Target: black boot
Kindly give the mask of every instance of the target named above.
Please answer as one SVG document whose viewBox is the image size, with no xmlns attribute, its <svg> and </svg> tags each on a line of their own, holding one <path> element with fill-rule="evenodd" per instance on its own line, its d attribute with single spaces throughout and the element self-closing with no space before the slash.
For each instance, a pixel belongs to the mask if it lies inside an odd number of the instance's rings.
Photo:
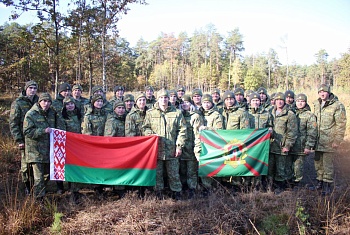
<svg viewBox="0 0 350 235">
<path fill-rule="evenodd" d="M 285 192 L 286 184 L 284 181 L 276 181 L 275 183 L 276 187 L 274 191 L 275 194 L 277 195 L 283 192 L 284 190 Z"/>
<path fill-rule="evenodd" d="M 162 191 L 156 191 L 156 196 L 158 200 L 164 200 L 164 196 Z"/>
<path fill-rule="evenodd" d="M 65 192 L 64 191 L 63 181 L 56 181 L 57 189 L 57 194 L 61 195 Z"/>
<path fill-rule="evenodd" d="M 188 199 L 190 199 L 194 198 L 195 194 L 195 190 L 193 189 L 189 189 L 188 194 Z"/>
<path fill-rule="evenodd" d="M 321 191 L 322 196 L 328 195 L 332 192 L 331 187 L 331 183 L 325 182 L 323 182 L 322 193 Z"/>
<path fill-rule="evenodd" d="M 321 190 L 323 187 L 323 181 L 317 180 L 317 184 L 310 187 L 309 188 L 309 189 L 314 191 L 317 190 Z"/>
<path fill-rule="evenodd" d="M 26 182 L 24 183 L 25 185 L 25 190 L 24 188 L 25 192 L 25 195 L 28 196 L 31 194 L 31 187 L 30 182 Z"/>
<path fill-rule="evenodd" d="M 171 195 L 172 199 L 177 200 L 175 201 L 181 200 L 181 192 L 172 192 L 172 197 Z"/>
</svg>

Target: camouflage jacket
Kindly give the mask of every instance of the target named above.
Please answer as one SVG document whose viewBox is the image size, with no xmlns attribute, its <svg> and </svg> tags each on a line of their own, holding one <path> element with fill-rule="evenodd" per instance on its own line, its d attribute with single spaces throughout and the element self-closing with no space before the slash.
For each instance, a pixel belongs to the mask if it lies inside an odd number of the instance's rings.
<svg viewBox="0 0 350 235">
<path fill-rule="evenodd" d="M 304 149 L 314 150 L 315 148 L 317 137 L 317 127 L 316 116 L 305 107 L 306 108 L 300 109 L 296 109 L 296 116 L 297 120 L 298 128 L 297 138 L 294 145 L 293 146 L 290 151 L 290 153 L 300 155 L 305 155 L 304 153 Z"/>
<path fill-rule="evenodd" d="M 115 96 L 108 101 L 111 105 L 113 108 L 114 103 L 118 101 L 123 101 L 124 99 L 124 97 L 122 97 L 120 98 Z"/>
<path fill-rule="evenodd" d="M 227 130 L 243 129 L 250 128 L 249 123 L 249 118 L 248 113 L 244 108 L 240 108 L 237 106 L 235 106 L 228 109 L 225 107 L 223 112 L 224 122 L 224 128 Z"/>
<path fill-rule="evenodd" d="M 200 126 L 204 125 L 204 121 L 202 116 L 195 112 L 191 111 L 183 111 L 183 114 L 186 122 L 187 134 L 187 139 L 181 156 L 181 160 L 196 160 L 195 155 L 199 156 L 200 152 L 200 148 L 199 129 Z"/>
<path fill-rule="evenodd" d="M 334 143 L 338 144 L 342 142 L 344 137 L 346 126 L 346 113 L 344 105 L 338 100 L 337 96 L 331 93 L 329 98 L 326 102 L 323 107 L 322 107 L 320 98 L 314 102 L 314 113 L 317 117 L 318 131 L 318 136 L 316 148 L 316 151 L 329 152 L 333 152 L 336 150 L 332 146 L 333 142 Z"/>
<path fill-rule="evenodd" d="M 273 107 L 271 104 L 270 98 L 267 96 L 267 98 L 266 102 L 262 103 L 261 106 L 264 110 L 265 109 L 270 112 L 272 111 Z"/>
<path fill-rule="evenodd" d="M 148 108 L 149 109 L 153 108 L 153 106 L 157 101 L 155 97 L 156 96 L 152 96 L 152 98 L 150 99 L 146 98 L 146 105 Z"/>
<path fill-rule="evenodd" d="M 125 136 L 140 136 L 142 135 L 141 130 L 146 113 L 146 112 L 148 109 L 147 105 L 145 108 L 145 111 L 140 110 L 137 106 L 136 103 L 131 110 L 130 113 L 127 114 L 125 121 Z"/>
<path fill-rule="evenodd" d="M 253 109 L 255 108 L 250 107 L 248 112 L 249 120 L 249 127 L 252 129 L 266 128 L 273 127 L 273 117 L 271 113 L 266 109 L 262 106 L 261 106 L 257 109 Z"/>
<path fill-rule="evenodd" d="M 82 124 L 82 134 L 84 134 L 96 136 L 104 136 L 105 123 L 107 118 L 107 114 L 104 109 L 96 110 L 98 109 L 92 109 L 91 107 L 86 110 Z"/>
<path fill-rule="evenodd" d="M 200 110 L 202 115 L 204 119 L 204 125 L 206 128 L 206 130 L 217 130 L 224 129 L 224 122 L 223 117 L 218 111 L 215 105 L 211 108 L 212 109 L 205 111 L 201 106 Z"/>
<path fill-rule="evenodd" d="M 292 111 L 285 105 L 280 113 L 276 115 L 276 108 L 272 109 L 272 114 L 274 121 L 273 140 L 270 147 L 270 152 L 282 155 L 287 155 L 284 153 L 282 153 L 282 148 L 291 149 L 297 137 L 298 126 L 297 125 L 297 120 L 294 112 Z"/>
<path fill-rule="evenodd" d="M 38 100 L 38 96 L 36 94 L 33 98 L 33 102 L 25 95 L 25 91 L 23 91 L 21 95 L 14 101 L 12 102 L 11 107 L 9 123 L 11 133 L 13 137 L 17 144 L 23 144 L 25 140 L 23 132 L 23 123 L 25 115 Z"/>
<path fill-rule="evenodd" d="M 244 102 L 238 103 L 236 100 L 235 107 L 240 109 L 247 110 L 248 108 L 248 104 L 246 100 L 242 101 Z"/>
<path fill-rule="evenodd" d="M 90 100 L 84 97 L 80 97 L 79 101 L 78 99 L 74 99 L 76 104 L 77 108 L 79 108 L 82 118 L 84 115 L 85 110 L 84 107 L 85 105 L 89 104 Z"/>
<path fill-rule="evenodd" d="M 63 119 L 65 126 L 65 130 L 69 132 L 77 133 L 81 133 L 81 121 L 78 117 L 77 115 L 78 109 L 76 109 L 72 111 L 67 111 L 67 113 L 68 117 L 66 119 L 62 117 L 61 118 Z"/>
<path fill-rule="evenodd" d="M 216 103 L 215 104 L 220 114 L 222 114 L 223 113 L 224 103 L 220 98 L 219 101 Z"/>
<path fill-rule="evenodd" d="M 64 97 L 60 94 L 57 95 L 55 100 L 53 100 L 51 107 L 56 113 L 60 113 L 62 111 L 63 105 L 63 101 Z"/>
<path fill-rule="evenodd" d="M 114 112 L 113 114 L 109 114 L 107 117 L 107 120 L 105 124 L 105 128 L 104 133 L 105 136 L 118 137 L 124 137 L 125 135 L 125 115 L 119 116 Z"/>
<path fill-rule="evenodd" d="M 50 143 L 50 137 L 49 133 L 45 133 L 45 129 L 49 127 L 54 128 L 65 130 L 62 118 L 58 117 L 57 113 L 50 107 L 46 112 L 41 109 L 40 105 L 37 102 L 27 113 L 25 116 L 23 126 L 23 130 L 25 137 L 25 150 L 26 162 L 30 163 L 33 162 L 49 163 Z"/>
<path fill-rule="evenodd" d="M 183 149 L 186 139 L 186 126 L 184 118 L 182 112 L 169 104 L 168 108 L 163 112 L 159 107 L 158 102 L 154 104 L 154 108 L 147 111 L 142 128 L 143 135 L 147 136 L 148 135 L 155 134 L 159 136 L 159 142 L 158 159 L 166 160 L 167 159 L 171 159 L 175 157 L 176 148 Z"/>
</svg>

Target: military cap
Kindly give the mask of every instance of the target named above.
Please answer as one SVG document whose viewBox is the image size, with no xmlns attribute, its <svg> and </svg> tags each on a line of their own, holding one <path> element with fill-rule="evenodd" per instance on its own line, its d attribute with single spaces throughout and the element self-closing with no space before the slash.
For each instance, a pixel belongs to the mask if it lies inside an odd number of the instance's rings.
<svg viewBox="0 0 350 235">
<path fill-rule="evenodd" d="M 276 100 L 280 99 L 285 101 L 285 95 L 281 92 L 277 92 L 274 97 L 275 101 Z"/>
<path fill-rule="evenodd" d="M 196 88 L 192 90 L 192 97 L 196 95 L 203 96 L 202 90 L 198 88 Z"/>
<path fill-rule="evenodd" d="M 216 88 L 212 90 L 211 93 L 211 94 L 218 93 L 220 96 L 220 89 Z"/>
<path fill-rule="evenodd" d="M 65 105 L 70 102 L 74 103 L 75 105 L 75 101 L 73 97 L 68 96 L 63 99 L 63 104 Z"/>
<path fill-rule="evenodd" d="M 260 97 L 261 96 L 257 93 L 254 92 L 250 94 L 249 97 L 250 100 L 254 99 L 258 99 L 261 100 Z"/>
<path fill-rule="evenodd" d="M 330 86 L 329 86 L 325 84 L 321 84 L 318 88 L 318 92 L 323 91 L 330 93 Z"/>
<path fill-rule="evenodd" d="M 270 100 L 273 100 L 276 94 L 277 93 L 272 93 L 270 96 Z"/>
<path fill-rule="evenodd" d="M 154 88 L 151 86 L 149 85 L 145 87 L 145 91 L 150 90 L 154 92 Z"/>
<path fill-rule="evenodd" d="M 248 97 L 253 93 L 255 92 L 251 90 L 246 90 L 245 93 L 245 97 Z"/>
<path fill-rule="evenodd" d="M 118 86 L 118 85 L 114 87 L 114 93 L 116 93 L 116 91 L 120 90 L 124 91 L 124 87 L 122 86 Z"/>
<path fill-rule="evenodd" d="M 268 95 L 266 88 L 262 87 L 260 87 L 257 91 L 258 94 L 264 93 L 262 94 Z"/>
<path fill-rule="evenodd" d="M 185 92 L 185 87 L 181 85 L 179 85 L 177 89 L 177 91 L 181 91 Z"/>
<path fill-rule="evenodd" d="M 50 100 L 48 101 L 52 102 L 52 99 L 50 94 L 48 93 L 41 93 L 39 96 L 38 102 L 42 101 L 43 100 Z"/>
<path fill-rule="evenodd" d="M 125 94 L 124 97 L 124 102 L 129 101 L 135 101 L 134 96 L 131 94 Z"/>
<path fill-rule="evenodd" d="M 141 93 L 137 93 L 135 96 L 135 103 L 139 98 L 143 97 L 146 98 L 146 97 L 145 93 L 139 92 Z"/>
<path fill-rule="evenodd" d="M 224 92 L 223 97 L 224 102 L 226 100 L 224 99 L 231 98 L 235 98 L 235 96 L 233 92 L 228 90 Z"/>
<path fill-rule="evenodd" d="M 244 90 L 241 88 L 239 87 L 235 89 L 234 92 L 235 95 L 243 95 L 244 97 Z"/>
<path fill-rule="evenodd" d="M 30 86 L 36 86 L 37 87 L 38 86 L 36 82 L 33 80 L 29 80 L 31 81 L 27 81 L 25 84 L 24 90 L 28 90 L 26 89 Z"/>
<path fill-rule="evenodd" d="M 295 95 L 293 91 L 289 90 L 288 89 L 285 93 L 285 97 L 290 97 L 294 99 Z"/>
<path fill-rule="evenodd" d="M 168 92 L 170 97 L 170 95 L 175 95 L 177 98 L 177 92 L 174 90 L 169 90 Z"/>
<path fill-rule="evenodd" d="M 91 100 L 91 104 L 93 105 L 98 99 L 102 99 L 103 101 L 103 96 L 99 94 L 96 94 L 95 96 L 94 94 Z"/>
<path fill-rule="evenodd" d="M 79 84 L 75 84 L 72 88 L 72 90 L 76 90 L 77 89 L 81 91 L 83 91 L 82 86 Z"/>
<path fill-rule="evenodd" d="M 71 86 L 67 83 L 63 83 L 61 84 L 60 84 L 58 89 L 58 93 L 61 93 L 62 91 L 71 90 Z"/>
<path fill-rule="evenodd" d="M 192 102 L 191 97 L 189 95 L 185 95 L 182 97 L 183 101 L 185 101 Z"/>
<path fill-rule="evenodd" d="M 114 110 L 118 107 L 121 106 L 125 107 L 125 103 L 122 101 L 118 101 L 114 102 L 113 106 L 113 110 Z"/>
<path fill-rule="evenodd" d="M 211 102 L 212 103 L 213 103 L 212 96 L 209 94 L 204 94 L 202 97 L 202 102 L 207 101 Z"/>
<path fill-rule="evenodd" d="M 305 100 L 303 101 L 307 102 L 307 96 L 306 95 L 301 93 L 302 94 L 298 94 L 296 97 L 296 100 Z"/>
<path fill-rule="evenodd" d="M 104 92 L 103 89 L 103 87 L 101 86 L 94 86 L 92 89 L 92 94 L 93 94 L 98 91 L 101 90 L 103 92 Z"/>
<path fill-rule="evenodd" d="M 167 90 L 163 88 L 164 89 L 159 90 L 157 93 L 157 98 L 161 97 L 162 96 L 170 97 L 169 96 L 169 94 Z"/>
</svg>

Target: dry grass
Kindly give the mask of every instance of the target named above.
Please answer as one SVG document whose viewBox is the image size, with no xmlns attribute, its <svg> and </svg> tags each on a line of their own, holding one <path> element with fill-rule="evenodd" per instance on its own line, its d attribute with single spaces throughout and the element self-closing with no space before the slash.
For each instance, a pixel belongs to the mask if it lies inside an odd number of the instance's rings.
<svg viewBox="0 0 350 235">
<path fill-rule="evenodd" d="M 73 202 L 68 193 L 61 196 L 50 193 L 44 202 L 38 202 L 29 197 L 25 197 L 22 193 L 23 189 L 19 182 L 19 173 L 20 160 L 19 153 L 9 135 L 8 122 L 9 99 L 0 98 L 0 147 L 1 151 L 0 162 L 0 234 L 350 234 L 350 201 L 349 190 L 350 160 L 348 156 L 350 152 L 349 141 L 345 142 L 339 151 L 335 161 L 336 171 L 336 189 L 333 194 L 327 197 L 320 196 L 318 192 L 308 190 L 304 188 L 297 191 L 287 191 L 279 195 L 275 195 L 271 192 L 239 193 L 235 196 L 224 188 L 220 188 L 207 198 L 199 197 L 195 199 L 179 201 L 169 199 L 158 201 L 150 192 L 143 201 L 138 198 L 135 192 L 131 192 L 121 199 L 112 195 L 101 201 L 90 189 L 84 189 L 79 205 Z M 335 92 L 346 107 L 348 116 L 350 115 L 350 101 L 346 99 L 348 94 Z M 309 95 L 309 100 L 317 99 L 317 94 L 304 92 Z M 346 129 L 347 139 L 350 135 L 350 127 Z M 59 213 L 63 214 L 62 218 L 58 217 Z"/>
</svg>

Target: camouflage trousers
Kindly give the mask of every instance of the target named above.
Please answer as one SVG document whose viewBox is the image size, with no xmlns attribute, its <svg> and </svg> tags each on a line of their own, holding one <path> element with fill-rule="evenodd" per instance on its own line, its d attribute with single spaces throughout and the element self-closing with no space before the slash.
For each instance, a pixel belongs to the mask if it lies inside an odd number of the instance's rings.
<svg viewBox="0 0 350 235">
<path fill-rule="evenodd" d="M 284 155 L 272 153 L 271 152 L 269 156 L 268 169 L 268 174 L 269 178 L 271 178 L 276 181 L 284 181 L 292 179 L 293 175 L 293 169 L 292 171 L 293 165 L 293 158 L 289 155 Z"/>
<path fill-rule="evenodd" d="M 198 161 L 196 160 L 180 160 L 180 177 L 182 185 L 187 185 L 189 189 L 195 189 L 197 188 L 198 178 Z"/>
<path fill-rule="evenodd" d="M 314 162 L 315 168 L 317 175 L 317 180 L 322 181 L 329 183 L 333 183 L 334 177 L 334 162 L 333 164 L 334 158 L 334 153 L 322 152 L 316 151 L 315 154 Z"/>
<path fill-rule="evenodd" d="M 25 157 L 25 150 L 23 149 L 24 150 L 20 150 L 21 154 L 21 167 L 20 169 L 22 181 L 24 183 L 30 183 L 31 186 L 33 183 L 33 175 L 31 171 L 31 168 L 29 167 Z"/>
<path fill-rule="evenodd" d="M 305 156 L 303 155 L 296 155 L 292 154 L 291 156 L 293 159 L 293 167 L 294 177 L 293 177 L 295 182 L 299 182 L 303 179 L 304 167 L 304 162 Z"/>
<path fill-rule="evenodd" d="M 50 165 L 49 163 L 40 163 L 34 162 L 36 163 L 30 163 L 29 165 L 33 172 L 34 181 L 33 188 L 34 192 L 34 196 L 38 197 L 42 197 L 45 196 L 46 190 L 46 186 L 49 179 Z"/>
<path fill-rule="evenodd" d="M 176 192 L 181 192 L 182 190 L 182 185 L 180 180 L 179 167 L 179 159 L 163 160 L 158 159 L 157 163 L 156 178 L 156 182 L 155 189 L 156 191 L 160 191 L 164 189 L 164 170 L 166 174 L 167 175 L 169 184 L 171 191 Z"/>
</svg>

